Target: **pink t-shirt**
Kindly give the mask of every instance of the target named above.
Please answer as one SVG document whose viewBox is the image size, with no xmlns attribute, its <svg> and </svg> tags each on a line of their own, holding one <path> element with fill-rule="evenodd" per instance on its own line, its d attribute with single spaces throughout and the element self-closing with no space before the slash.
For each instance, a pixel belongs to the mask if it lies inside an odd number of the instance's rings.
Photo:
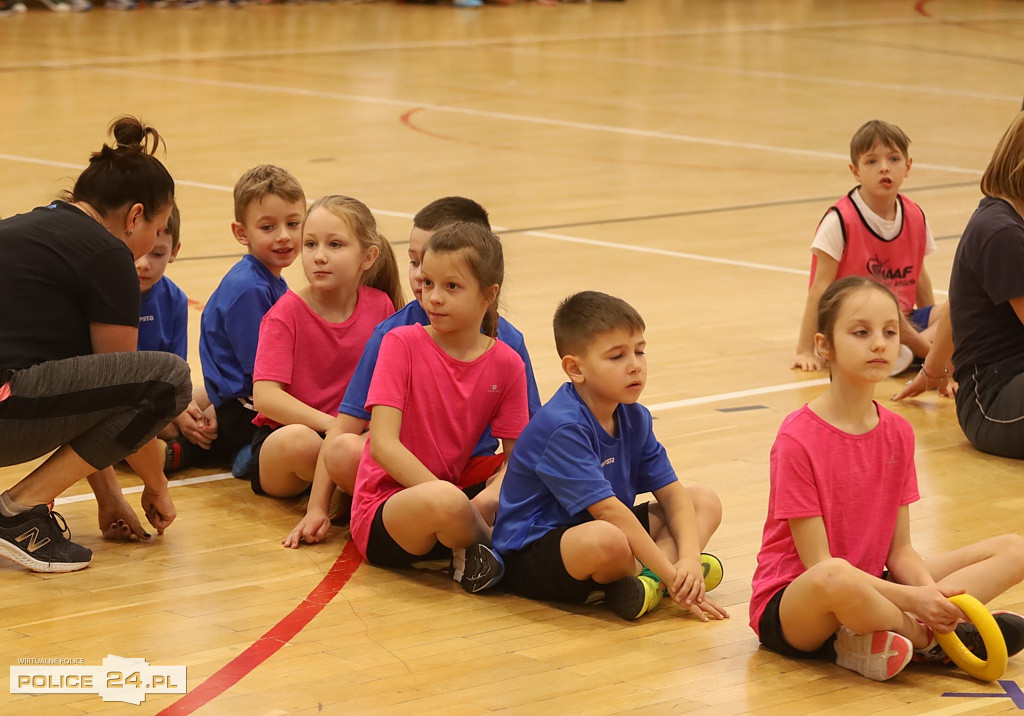
<svg viewBox="0 0 1024 716">
<path fill-rule="evenodd" d="M 304 300 L 291 290 L 287 291 L 264 316 L 261 323 L 253 377 L 253 381 L 268 380 L 282 383 L 287 393 L 308 405 L 329 414 L 335 414 L 368 339 L 378 323 L 394 313 L 393 303 L 385 292 L 362 285 L 359 290 L 356 308 L 348 319 L 340 323 L 328 322 L 312 310 Z M 259 413 L 253 421 L 258 426 L 269 425 L 276 428 L 280 424 Z"/>
<path fill-rule="evenodd" d="M 785 418 L 771 450 L 768 512 L 754 576 L 750 604 L 750 625 L 758 634 L 761 615 L 770 598 L 806 570 L 797 552 L 788 519 L 822 516 L 832 557 L 844 559 L 872 576 L 882 576 L 900 508 L 919 499 L 914 458 L 914 435 L 908 421 L 875 403 L 880 423 L 868 433 L 857 435 L 847 434 L 823 420 L 806 405 Z"/>
<path fill-rule="evenodd" d="M 437 478 L 456 484 L 484 428 L 489 425 L 494 437 L 516 439 L 529 419 L 524 362 L 513 349 L 499 340 L 476 360 L 466 362 L 455 359 L 443 351 L 420 324 L 395 328 L 384 337 L 366 401 L 367 410 L 378 404 L 402 410 L 400 441 Z M 404 488 L 370 457 L 368 441 L 358 469 L 351 514 L 350 530 L 356 545 L 365 556 L 371 523 L 380 504 Z"/>
</svg>

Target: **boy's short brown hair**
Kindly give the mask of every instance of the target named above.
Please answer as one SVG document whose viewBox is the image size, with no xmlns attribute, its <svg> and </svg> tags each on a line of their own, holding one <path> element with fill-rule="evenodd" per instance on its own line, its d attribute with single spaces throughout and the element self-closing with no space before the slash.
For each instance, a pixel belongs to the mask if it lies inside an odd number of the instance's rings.
<svg viewBox="0 0 1024 716">
<path fill-rule="evenodd" d="M 639 313 L 624 300 L 597 291 L 584 291 L 571 295 L 562 301 L 554 314 L 553 325 L 556 349 L 560 358 L 585 352 L 598 335 L 617 329 L 623 329 L 641 334 L 645 329 L 645 324 Z"/>
<path fill-rule="evenodd" d="M 302 202 L 305 211 L 305 196 L 302 188 L 297 179 L 289 171 L 273 165 L 266 164 L 257 166 L 245 172 L 237 181 L 233 190 L 235 220 L 240 223 L 244 221 L 245 212 L 251 203 L 269 195 L 274 195 L 290 202 Z"/>
<path fill-rule="evenodd" d="M 905 159 L 909 159 L 909 148 L 910 140 L 904 132 L 896 125 L 880 120 L 875 119 L 865 123 L 855 132 L 850 145 L 850 156 L 853 164 L 857 165 L 860 158 L 879 142 L 886 146 L 900 151 Z"/>
<path fill-rule="evenodd" d="M 467 198 L 456 196 L 448 196 L 434 201 L 422 208 L 413 218 L 414 227 L 428 232 L 432 232 L 450 224 L 458 222 L 465 222 L 479 225 L 490 230 L 489 217 L 487 211 L 477 202 Z"/>
<path fill-rule="evenodd" d="M 180 241 L 180 229 L 181 225 L 180 212 L 177 204 L 175 201 L 172 205 L 172 209 L 168 219 L 166 230 L 167 235 L 171 237 L 171 250 L 177 247 Z"/>
</svg>

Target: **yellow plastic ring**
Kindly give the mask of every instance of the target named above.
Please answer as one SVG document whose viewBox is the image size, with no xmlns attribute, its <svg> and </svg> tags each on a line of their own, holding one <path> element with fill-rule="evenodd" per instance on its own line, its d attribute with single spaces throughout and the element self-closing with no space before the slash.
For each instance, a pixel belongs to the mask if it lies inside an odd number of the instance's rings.
<svg viewBox="0 0 1024 716">
<path fill-rule="evenodd" d="M 971 653 L 955 633 L 942 634 L 936 633 L 936 639 L 949 658 L 966 673 L 977 679 L 990 682 L 999 679 L 1005 671 L 1008 659 L 1005 640 L 994 618 L 979 600 L 967 594 L 960 594 L 949 598 L 962 611 L 978 630 L 987 651 L 987 660 L 983 660 Z"/>
</svg>

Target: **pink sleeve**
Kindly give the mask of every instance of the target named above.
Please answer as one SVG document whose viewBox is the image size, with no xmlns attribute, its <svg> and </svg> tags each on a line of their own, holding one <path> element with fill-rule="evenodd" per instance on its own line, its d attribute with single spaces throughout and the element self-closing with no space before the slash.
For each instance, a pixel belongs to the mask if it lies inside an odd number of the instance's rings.
<svg viewBox="0 0 1024 716">
<path fill-rule="evenodd" d="M 494 437 L 511 439 L 518 438 L 529 419 L 526 384 L 525 367 L 521 358 L 511 351 L 515 360 L 510 363 L 508 388 L 499 406 L 491 425 L 491 432 Z"/>
<path fill-rule="evenodd" d="M 915 437 L 912 429 L 909 424 L 906 424 L 902 436 L 908 444 L 905 450 L 905 454 L 909 456 L 908 463 L 904 472 L 904 483 L 900 501 L 901 506 L 908 505 L 919 500 L 920 496 L 916 472 L 916 463 L 914 458 L 915 450 Z"/>
<path fill-rule="evenodd" d="M 409 390 L 412 363 L 409 346 L 393 331 L 385 335 L 382 341 L 377 361 L 370 384 L 365 405 L 365 410 L 371 410 L 373 405 L 385 405 L 404 411 Z"/>
<path fill-rule="evenodd" d="M 804 446 L 785 434 L 779 434 L 771 451 L 770 469 L 775 488 L 774 513 L 772 517 L 779 520 L 823 516 L 823 510 L 818 494 L 812 461 Z"/>
<path fill-rule="evenodd" d="M 293 381 L 295 341 L 294 328 L 279 316 L 277 312 L 267 313 L 261 322 L 253 375 L 253 381 L 265 380 L 278 382 L 289 386 Z"/>
</svg>

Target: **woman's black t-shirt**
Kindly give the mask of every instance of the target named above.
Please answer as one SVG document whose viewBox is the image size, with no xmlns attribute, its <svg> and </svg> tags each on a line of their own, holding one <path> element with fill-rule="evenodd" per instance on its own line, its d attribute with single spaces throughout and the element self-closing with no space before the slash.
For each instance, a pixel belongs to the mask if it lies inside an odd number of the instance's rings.
<svg viewBox="0 0 1024 716">
<path fill-rule="evenodd" d="M 138 326 L 140 291 L 132 254 L 124 242 L 113 236 L 95 220 L 70 204 L 58 201 L 0 221 L 0 372 L 5 373 L 44 362 L 92 353 L 89 323 Z"/>
</svg>

